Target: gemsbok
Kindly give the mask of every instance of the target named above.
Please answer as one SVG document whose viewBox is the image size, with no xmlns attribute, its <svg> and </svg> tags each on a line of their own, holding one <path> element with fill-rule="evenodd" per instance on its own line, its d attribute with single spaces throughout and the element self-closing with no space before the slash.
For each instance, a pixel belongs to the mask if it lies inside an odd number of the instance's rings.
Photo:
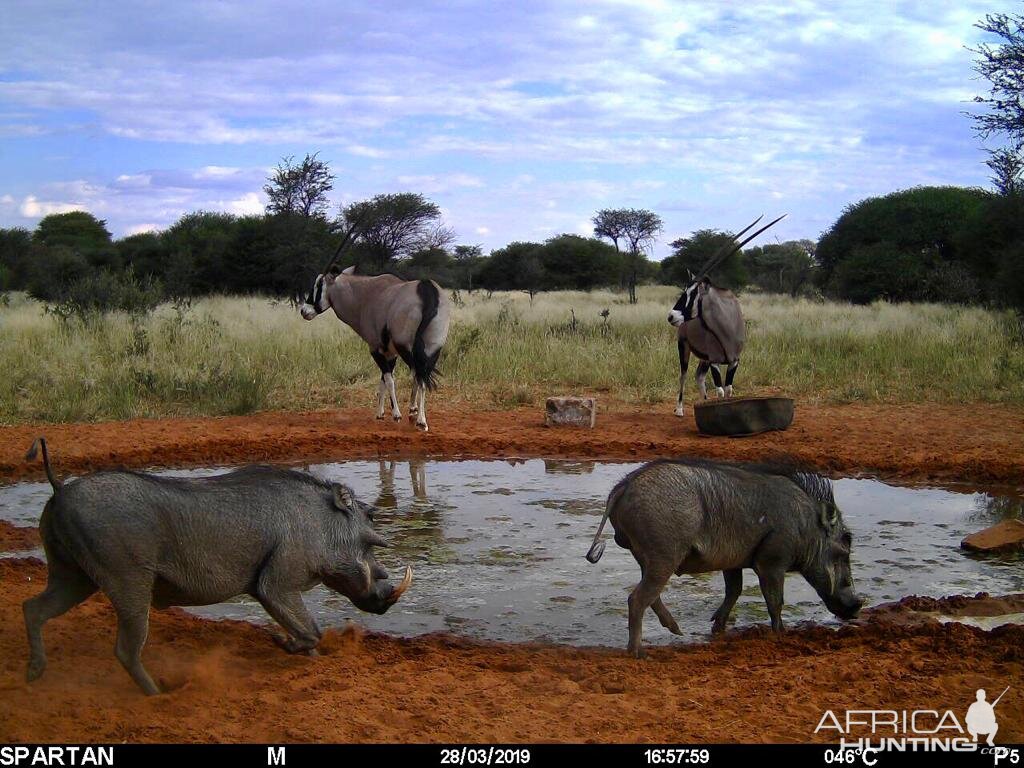
<svg viewBox="0 0 1024 768">
<path fill-rule="evenodd" d="M 398 422 L 402 419 L 395 388 L 394 369 L 399 356 L 412 371 L 414 380 L 409 405 L 409 416 L 420 430 L 428 431 L 425 403 L 427 390 L 435 389 L 438 358 L 449 334 L 450 304 L 437 283 L 430 280 L 404 280 L 393 274 L 370 276 L 356 275 L 354 265 L 335 275 L 331 270 L 347 244 L 353 239 L 359 223 L 351 225 L 334 256 L 314 281 L 306 298 L 299 300 L 299 309 L 303 319 L 310 320 L 330 309 L 368 344 L 371 355 L 381 372 L 378 394 L 377 419 L 384 419 L 385 399 L 389 400 L 393 419 Z"/>
<path fill-rule="evenodd" d="M 745 325 L 738 298 L 730 291 L 714 285 L 708 277 L 709 273 L 749 242 L 782 219 L 785 214 L 759 229 L 740 243 L 731 243 L 717 253 L 707 262 L 696 276 L 690 273 L 691 282 L 668 315 L 668 321 L 677 328 L 680 369 L 679 391 L 675 416 L 683 416 L 684 386 L 691 351 L 699 360 L 695 378 L 702 399 L 706 399 L 706 374 L 711 371 L 719 397 L 731 397 L 733 381 L 745 341 Z M 756 225 L 763 215 L 732 237 L 734 241 Z M 722 374 L 718 368 L 720 364 L 728 365 L 723 389 Z"/>
</svg>

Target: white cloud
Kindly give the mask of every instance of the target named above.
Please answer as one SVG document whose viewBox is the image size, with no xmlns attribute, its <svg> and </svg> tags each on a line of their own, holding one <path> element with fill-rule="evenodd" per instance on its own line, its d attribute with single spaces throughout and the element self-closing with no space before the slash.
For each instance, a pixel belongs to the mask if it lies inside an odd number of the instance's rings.
<svg viewBox="0 0 1024 768">
<path fill-rule="evenodd" d="M 157 223 L 141 223 L 127 228 L 125 231 L 125 236 L 130 236 L 139 234 L 159 232 L 162 228 Z"/>
<path fill-rule="evenodd" d="M 349 153 L 360 157 L 364 157 L 378 159 L 387 157 L 389 153 L 383 150 L 367 146 L 356 144 L 352 144 L 346 148 Z"/>
<path fill-rule="evenodd" d="M 240 168 L 211 165 L 198 169 L 195 173 L 195 178 L 200 179 L 219 179 L 238 175 L 241 171 Z"/>
<path fill-rule="evenodd" d="M 443 175 L 400 175 L 396 177 L 396 182 L 403 187 L 429 194 L 440 194 L 459 188 L 478 188 L 484 186 L 483 181 L 472 175 L 457 172 Z"/>
<path fill-rule="evenodd" d="M 226 210 L 232 214 L 241 216 L 248 215 L 257 215 L 263 213 L 264 206 L 257 193 L 253 192 L 246 194 L 239 198 L 231 201 L 226 205 Z"/>
<path fill-rule="evenodd" d="M 81 203 L 38 200 L 34 195 L 28 195 L 23 200 L 19 208 L 19 214 L 25 218 L 39 218 L 54 214 L 58 214 L 89 209 Z"/>
</svg>

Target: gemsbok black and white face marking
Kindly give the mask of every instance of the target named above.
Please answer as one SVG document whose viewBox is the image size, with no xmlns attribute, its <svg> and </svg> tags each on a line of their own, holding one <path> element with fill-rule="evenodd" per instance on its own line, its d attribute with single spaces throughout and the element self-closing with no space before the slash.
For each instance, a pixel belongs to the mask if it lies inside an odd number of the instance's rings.
<svg viewBox="0 0 1024 768">
<path fill-rule="evenodd" d="M 330 308 L 330 302 L 327 296 L 327 286 L 325 276 L 321 274 L 317 276 L 306 298 L 300 304 L 299 309 L 303 318 L 308 321 L 313 319 Z"/>
<path fill-rule="evenodd" d="M 694 317 L 694 308 L 698 294 L 698 284 L 694 283 L 684 290 L 679 299 L 668 315 L 668 322 L 674 326 L 678 326 Z"/>
</svg>

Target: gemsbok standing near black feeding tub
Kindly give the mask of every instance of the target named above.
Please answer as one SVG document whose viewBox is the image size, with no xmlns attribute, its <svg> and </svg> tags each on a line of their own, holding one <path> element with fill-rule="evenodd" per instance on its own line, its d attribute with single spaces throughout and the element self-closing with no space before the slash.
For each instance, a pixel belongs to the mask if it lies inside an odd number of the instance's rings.
<svg viewBox="0 0 1024 768">
<path fill-rule="evenodd" d="M 451 306 L 436 282 L 429 280 L 404 280 L 393 274 L 373 276 L 356 275 L 354 265 L 335 275 L 330 272 L 347 245 L 351 242 L 358 228 L 358 222 L 349 228 L 334 256 L 314 281 L 307 297 L 297 299 L 303 319 L 311 320 L 328 309 L 333 309 L 338 318 L 353 329 L 369 346 L 371 355 L 381 371 L 378 395 L 377 419 L 384 419 L 385 399 L 390 401 L 392 419 L 401 420 L 393 373 L 399 356 L 412 371 L 414 380 L 409 405 L 409 416 L 423 432 L 428 430 L 425 408 L 426 391 L 435 388 L 437 360 L 448 337 Z"/>
<path fill-rule="evenodd" d="M 669 314 L 668 321 L 677 328 L 680 369 L 679 391 L 675 415 L 683 417 L 684 385 L 691 351 L 700 361 L 696 373 L 696 382 L 702 399 L 707 399 L 706 384 L 707 372 L 711 371 L 719 397 L 731 397 L 733 381 L 745 341 L 745 325 L 738 299 L 732 292 L 712 284 L 709 278 L 710 272 L 756 237 L 785 217 L 785 213 L 737 244 L 728 246 L 720 251 L 707 262 L 695 277 L 691 272 L 691 284 L 686 288 Z M 736 240 L 759 222 L 763 215 L 734 236 Z M 724 387 L 721 374 L 717 365 L 727 365 Z"/>
</svg>

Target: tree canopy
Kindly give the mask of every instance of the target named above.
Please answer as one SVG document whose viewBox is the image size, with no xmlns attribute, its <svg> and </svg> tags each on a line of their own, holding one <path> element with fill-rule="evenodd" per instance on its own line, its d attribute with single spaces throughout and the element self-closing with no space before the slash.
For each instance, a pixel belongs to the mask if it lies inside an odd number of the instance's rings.
<svg viewBox="0 0 1024 768">
<path fill-rule="evenodd" d="M 863 200 L 848 207 L 819 241 L 816 254 L 820 269 L 819 280 L 826 289 L 837 296 L 855 301 L 869 301 L 879 297 L 897 300 L 938 299 L 947 291 L 952 295 L 967 288 L 972 293 L 978 286 L 935 285 L 936 269 L 954 281 L 966 279 L 977 284 L 982 277 L 983 265 L 969 263 L 972 253 L 964 249 L 959 234 L 973 217 L 979 215 L 990 195 L 981 189 L 948 187 L 917 187 Z M 949 264 L 960 263 L 961 269 L 950 271 Z M 925 276 L 931 277 L 932 283 L 926 287 Z"/>
<path fill-rule="evenodd" d="M 324 217 L 328 206 L 328 193 L 332 190 L 335 177 L 330 171 L 328 163 L 318 158 L 318 153 L 305 155 L 302 161 L 296 164 L 293 157 L 283 158 L 263 189 L 268 198 L 266 209 L 267 213 L 273 215 L 299 215 L 305 217 Z"/>
<path fill-rule="evenodd" d="M 453 231 L 441 223 L 442 215 L 439 206 L 418 193 L 401 193 L 377 195 L 369 200 L 351 204 L 343 210 L 343 218 L 347 226 L 358 222 L 358 246 L 355 250 L 357 260 L 367 260 L 379 271 L 384 271 L 389 261 L 408 258 L 418 251 L 447 247 L 454 239 Z"/>
</svg>

